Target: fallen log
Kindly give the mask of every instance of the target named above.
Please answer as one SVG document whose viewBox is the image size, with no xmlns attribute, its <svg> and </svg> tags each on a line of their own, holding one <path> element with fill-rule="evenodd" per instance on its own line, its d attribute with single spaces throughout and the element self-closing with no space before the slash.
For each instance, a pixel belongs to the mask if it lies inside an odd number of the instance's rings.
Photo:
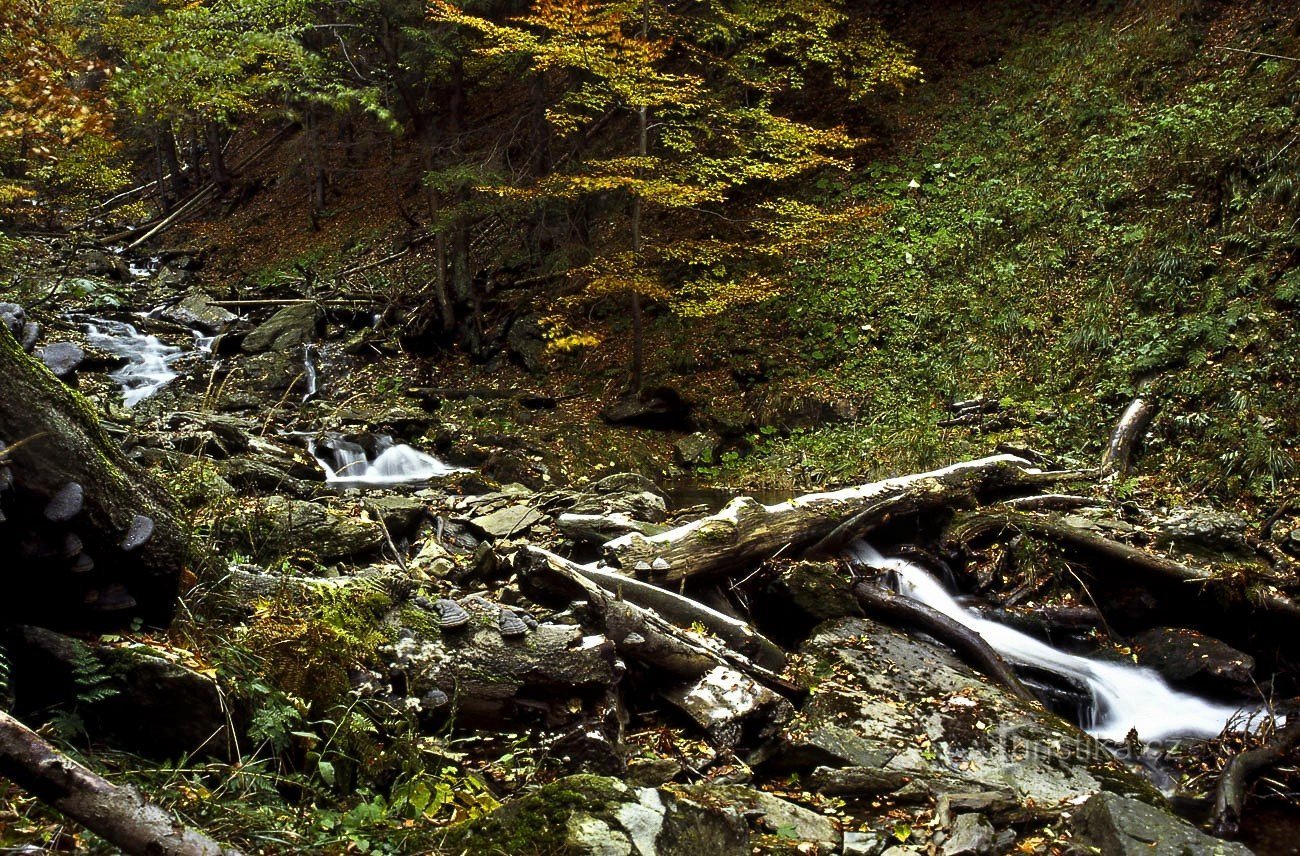
<svg viewBox="0 0 1300 856">
<path fill-rule="evenodd" d="M 148 802 L 134 789 L 115 785 L 58 752 L 37 734 L 6 713 L 0 711 L 0 774 L 128 854 L 143 856 L 240 856 L 240 851 L 221 845 L 202 833 L 185 826 L 161 808 Z"/>
<path fill-rule="evenodd" d="M 766 668 L 777 670 L 785 667 L 786 655 L 781 648 L 760 634 L 749 624 L 713 609 L 690 598 L 642 581 L 609 571 L 591 567 L 575 566 L 574 570 L 620 598 L 653 610 L 674 623 L 685 626 L 697 623 L 716 635 L 740 652 Z"/>
<path fill-rule="evenodd" d="M 853 594 L 867 614 L 883 618 L 890 623 L 902 623 L 924 632 L 950 647 L 975 668 L 1007 689 L 1010 693 L 1023 700 L 1036 702 L 1036 697 L 1022 684 L 1012 669 L 980 635 L 927 605 L 892 591 L 874 582 L 864 580 L 855 584 Z"/>
<path fill-rule="evenodd" d="M 607 635 L 623 655 L 680 677 L 694 679 L 702 677 L 720 666 L 735 670 L 786 696 L 803 696 L 804 689 L 716 639 L 712 645 L 693 637 L 652 610 L 618 598 L 587 577 L 583 567 L 538 547 L 528 546 L 516 554 L 515 568 L 533 584 L 552 589 L 557 581 L 566 598 L 580 597 L 586 600 Z M 550 577 L 550 585 L 536 577 Z"/>
<path fill-rule="evenodd" d="M 174 608 L 178 581 L 189 556 L 188 537 L 171 497 L 107 436 L 89 404 L 23 351 L 17 340 L 0 324 L 0 439 L 13 444 L 4 455 L 13 485 L 1 493 L 6 521 L 0 524 L 0 548 L 6 597 L 0 608 L 0 622 L 11 620 L 62 628 L 128 624 L 136 616 L 158 626 L 169 622 Z"/>
<path fill-rule="evenodd" d="M 1292 713 L 1287 724 L 1262 746 L 1238 754 L 1227 764 L 1217 785 L 1211 823 L 1214 834 L 1220 838 L 1233 839 L 1239 833 L 1241 813 L 1247 794 L 1247 787 L 1249 780 L 1281 761 L 1300 745 L 1300 717 Z"/>
<path fill-rule="evenodd" d="M 748 497 L 738 497 L 718 513 L 651 537 L 633 532 L 605 543 L 603 550 L 609 561 L 627 571 L 642 568 L 653 582 L 668 582 L 700 574 L 721 574 L 746 569 L 781 552 L 798 552 L 808 545 L 816 545 L 824 552 L 846 536 L 858 537 L 897 517 L 940 507 L 968 507 L 992 497 L 1052 484 L 1073 477 L 1074 473 L 1041 471 L 1019 456 L 1001 455 L 958 464 L 936 471 L 900 477 L 831 492 L 805 495 L 777 505 L 765 506 Z"/>
<path fill-rule="evenodd" d="M 1047 539 L 1090 560 L 1095 571 L 1135 573 L 1150 580 L 1192 590 L 1195 595 L 1204 596 L 1208 588 L 1224 581 L 1211 570 L 1185 564 L 1072 526 L 1060 520 L 1013 512 L 977 514 L 961 520 L 951 528 L 946 538 L 950 547 L 965 548 L 969 543 L 994 534 L 1010 531 Z M 1300 605 L 1268 585 L 1249 594 L 1249 606 L 1263 613 L 1289 622 L 1300 621 Z"/>
</svg>

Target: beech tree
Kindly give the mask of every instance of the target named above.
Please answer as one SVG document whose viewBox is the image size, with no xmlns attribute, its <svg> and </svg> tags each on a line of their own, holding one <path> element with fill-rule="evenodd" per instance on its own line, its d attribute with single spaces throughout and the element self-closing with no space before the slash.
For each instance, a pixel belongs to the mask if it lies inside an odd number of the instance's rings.
<svg viewBox="0 0 1300 856">
<path fill-rule="evenodd" d="M 0 214 L 13 214 L 21 203 L 35 201 L 40 193 L 54 189 L 71 191 L 64 202 L 86 201 L 123 181 L 126 174 L 112 159 L 118 145 L 112 130 L 112 107 L 97 84 L 109 71 L 102 61 L 83 55 L 77 47 L 84 35 L 71 4 L 57 0 L 0 0 Z"/>
<path fill-rule="evenodd" d="M 460 24 L 482 35 L 484 57 L 523 60 L 553 94 L 544 115 L 558 137 L 575 143 L 581 154 L 531 181 L 479 188 L 506 198 L 576 203 L 594 197 L 625 199 L 622 235 L 596 235 L 602 249 L 569 272 L 592 294 L 626 293 L 632 326 L 631 389 L 638 393 L 644 384 L 642 300 L 661 301 L 686 314 L 698 314 L 772 295 L 779 263 L 825 238 L 832 223 L 863 212 L 831 212 L 793 201 L 783 192 L 796 179 L 823 169 L 845 167 L 856 141 L 841 128 L 816 127 L 783 114 L 777 101 L 816 79 L 827 79 L 856 97 L 883 84 L 899 85 L 916 74 L 904 51 L 871 26 L 848 32 L 848 18 L 833 0 L 783 5 L 776 11 L 744 3 L 667 3 L 648 0 L 539 0 L 528 13 L 502 23 L 467 12 L 443 0 L 434 0 L 433 19 Z M 629 130 L 611 141 L 598 133 L 613 120 Z"/>
</svg>

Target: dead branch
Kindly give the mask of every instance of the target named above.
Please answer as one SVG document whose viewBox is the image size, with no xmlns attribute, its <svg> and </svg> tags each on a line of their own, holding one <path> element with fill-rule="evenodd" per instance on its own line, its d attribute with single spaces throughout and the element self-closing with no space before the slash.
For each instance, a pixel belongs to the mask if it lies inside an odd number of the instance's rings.
<svg viewBox="0 0 1300 856">
<path fill-rule="evenodd" d="M 6 713 L 0 711 L 0 773 L 27 791 L 127 853 L 143 856 L 240 856 L 240 851 L 220 844 L 198 831 L 186 827 L 161 808 L 148 802 L 134 789 L 115 785 L 58 752 L 37 734 Z"/>
<path fill-rule="evenodd" d="M 976 669 L 1005 687 L 1014 695 L 1026 701 L 1036 701 L 1035 696 L 1024 687 L 1011 668 L 982 637 L 947 616 L 920 602 L 894 592 L 873 582 L 863 580 L 854 585 L 853 593 L 866 613 L 881 617 L 892 623 L 904 623 L 925 632 L 952 648 Z"/>
<path fill-rule="evenodd" d="M 1241 814 L 1246 799 L 1248 781 L 1263 771 L 1281 761 L 1300 744 L 1300 718 L 1293 714 L 1286 725 L 1262 746 L 1237 754 L 1226 766 L 1216 788 L 1214 808 L 1212 818 L 1212 828 L 1216 836 L 1227 839 L 1235 838 L 1239 831 Z"/>
</svg>

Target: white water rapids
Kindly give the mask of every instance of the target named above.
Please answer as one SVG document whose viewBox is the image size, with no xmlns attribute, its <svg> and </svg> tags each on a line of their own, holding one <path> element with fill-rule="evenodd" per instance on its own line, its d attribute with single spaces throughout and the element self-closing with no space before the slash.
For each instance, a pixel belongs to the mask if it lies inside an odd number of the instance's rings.
<svg viewBox="0 0 1300 856">
<path fill-rule="evenodd" d="M 91 323 L 86 324 L 88 339 L 96 347 L 125 358 L 129 361 L 125 366 L 111 373 L 110 377 L 122 385 L 125 407 L 131 407 L 158 391 L 177 376 L 169 364 L 182 354 L 181 348 L 164 344 L 155 336 L 141 333 L 133 326 L 123 322 L 95 318 Z"/>
<path fill-rule="evenodd" d="M 376 456 L 371 460 L 362 446 L 346 441 L 334 441 L 328 449 L 318 449 L 315 442 L 309 443 L 309 451 L 321 464 L 325 472 L 327 483 L 361 486 L 370 485 L 391 485 L 426 481 L 460 471 L 461 470 L 404 444 L 394 444 L 391 437 L 379 434 L 376 438 Z"/>
<path fill-rule="evenodd" d="M 900 593 L 925 604 L 981 635 L 987 643 L 1012 664 L 1036 667 L 1084 684 L 1093 697 L 1089 722 L 1080 723 L 1091 736 L 1115 742 L 1124 741 L 1131 728 L 1136 730 L 1140 739 L 1148 743 L 1175 737 L 1214 737 L 1241 711 L 1236 707 L 1215 703 L 1172 689 L 1156 671 L 1132 664 L 1094 660 L 1059 651 L 1043 642 L 1014 629 L 982 617 L 961 606 L 942 584 L 921 567 L 904 559 L 885 557 L 864 541 L 851 543 L 849 552 L 853 562 L 875 569 L 892 571 L 898 579 Z"/>
</svg>

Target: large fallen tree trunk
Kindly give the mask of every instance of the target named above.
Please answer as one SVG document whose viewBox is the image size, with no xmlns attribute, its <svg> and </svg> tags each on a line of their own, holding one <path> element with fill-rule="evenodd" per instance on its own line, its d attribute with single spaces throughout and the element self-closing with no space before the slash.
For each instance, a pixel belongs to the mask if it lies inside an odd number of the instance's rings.
<svg viewBox="0 0 1300 856">
<path fill-rule="evenodd" d="M 148 802 L 134 789 L 115 785 L 59 753 L 38 735 L 7 714 L 0 712 L 0 774 L 128 854 L 143 856 L 240 856 L 240 851 L 219 844 L 200 832 L 187 828 L 162 809 Z"/>
<path fill-rule="evenodd" d="M 0 324 L 0 439 L 10 445 L 1 456 L 6 474 L 0 481 L 3 520 L 0 524 L 0 554 L 5 597 L 0 608 L 0 624 L 12 620 L 63 628 L 127 623 L 136 616 L 159 626 L 170 620 L 189 542 L 169 495 L 155 483 L 104 433 L 92 408 L 41 364 L 25 354 L 16 339 Z"/>
<path fill-rule="evenodd" d="M 799 551 L 811 544 L 824 551 L 832 547 L 826 537 L 840 533 L 829 541 L 845 541 L 851 532 L 855 538 L 901 516 L 939 507 L 968 507 L 986 499 L 1052 484 L 1075 474 L 1043 472 L 1024 459 L 1008 454 L 958 464 L 931 472 L 900 477 L 826 493 L 808 494 L 777 505 L 765 506 L 746 496 L 735 499 L 718 513 L 652 537 L 633 532 L 604 544 L 606 558 L 626 571 L 644 575 L 656 582 L 667 582 L 699 574 L 721 574 L 748 568 L 779 553 Z"/>
</svg>

